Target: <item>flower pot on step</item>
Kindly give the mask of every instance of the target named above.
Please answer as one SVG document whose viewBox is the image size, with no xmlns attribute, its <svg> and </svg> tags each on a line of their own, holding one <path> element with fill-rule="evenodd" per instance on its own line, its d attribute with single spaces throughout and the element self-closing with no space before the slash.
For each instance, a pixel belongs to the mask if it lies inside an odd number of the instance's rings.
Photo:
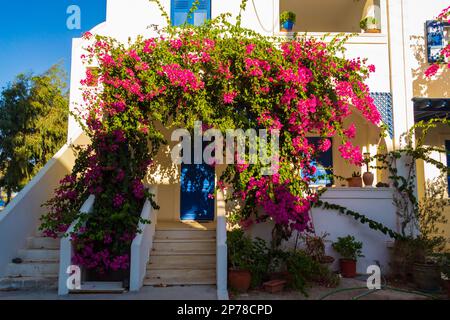
<svg viewBox="0 0 450 320">
<path fill-rule="evenodd" d="M 264 288 L 266 292 L 274 294 L 274 293 L 278 293 L 283 291 L 286 284 L 286 281 L 284 280 L 271 280 L 273 281 L 265 282 L 263 285 Z"/>
<path fill-rule="evenodd" d="M 361 177 L 352 177 L 347 179 L 348 183 L 348 186 L 351 187 L 362 188 L 363 186 L 363 181 Z"/>
<path fill-rule="evenodd" d="M 363 174 L 363 178 L 364 184 L 366 187 L 371 187 L 373 186 L 374 178 L 374 174 L 370 172 L 366 172 Z"/>
<path fill-rule="evenodd" d="M 352 278 L 356 277 L 356 260 L 342 259 L 340 259 L 339 262 L 340 266 L 340 270 L 341 274 L 344 278 Z"/>
<path fill-rule="evenodd" d="M 441 276 L 440 266 L 434 263 L 413 263 L 413 274 L 414 282 L 419 290 L 427 292 L 436 292 L 440 290 Z"/>
<path fill-rule="evenodd" d="M 246 292 L 249 290 L 251 283 L 251 272 L 247 270 L 236 270 L 230 269 L 228 272 L 228 281 L 231 288 L 239 292 Z"/>
</svg>

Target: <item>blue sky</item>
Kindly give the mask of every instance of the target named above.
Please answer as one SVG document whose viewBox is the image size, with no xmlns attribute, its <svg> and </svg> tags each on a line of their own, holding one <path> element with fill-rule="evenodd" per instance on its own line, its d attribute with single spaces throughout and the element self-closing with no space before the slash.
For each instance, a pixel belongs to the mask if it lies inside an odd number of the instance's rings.
<svg viewBox="0 0 450 320">
<path fill-rule="evenodd" d="M 57 62 L 64 60 L 64 67 L 69 75 L 70 70 L 71 48 L 71 38 L 79 37 L 86 31 L 105 20 L 106 14 L 106 0 L 2 0 L 0 10 L 0 88 L 6 86 L 8 82 L 13 80 L 16 75 L 23 72 L 41 73 Z M 81 10 L 81 30 L 68 30 L 66 23 L 69 16 L 66 12 L 69 5 L 78 5 Z"/>
</svg>

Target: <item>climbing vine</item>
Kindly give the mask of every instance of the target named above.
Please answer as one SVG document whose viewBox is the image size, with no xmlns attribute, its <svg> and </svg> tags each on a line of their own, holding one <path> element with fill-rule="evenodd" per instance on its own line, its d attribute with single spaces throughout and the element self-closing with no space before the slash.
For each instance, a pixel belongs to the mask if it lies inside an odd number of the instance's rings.
<svg viewBox="0 0 450 320">
<path fill-rule="evenodd" d="M 318 197 L 309 187 L 315 173 L 314 158 L 331 147 L 331 137 L 338 144 L 341 156 L 353 164 L 361 165 L 363 159 L 360 148 L 351 143 L 357 132 L 355 126 L 345 127 L 343 122 L 356 110 L 375 126 L 380 124 L 380 115 L 371 98 L 365 81 L 375 68 L 362 59 L 346 59 L 343 45 L 348 38 L 337 38 L 329 43 L 303 36 L 289 40 L 265 37 L 240 26 L 241 14 L 234 25 L 228 22 L 229 15 L 222 15 L 200 26 L 171 27 L 170 23 L 153 38 L 139 38 L 125 45 L 112 38 L 86 34 L 86 53 L 82 58 L 86 66 L 98 65 L 97 69 L 88 68 L 82 84 L 86 87 L 78 119 L 92 142 L 90 146 L 80 151 L 72 174 L 64 180 L 49 204 L 50 211 L 43 219 L 43 227 L 50 235 L 65 231 L 69 223 L 79 216 L 72 206 L 93 193 L 96 197 L 94 211 L 89 215 L 85 224 L 71 236 L 76 245 L 75 262 L 90 269 L 101 271 L 124 269 L 129 267 L 129 246 L 136 233 L 143 201 L 153 198 L 144 187 L 145 174 L 156 171 L 155 155 L 168 142 L 158 129 L 160 125 L 170 129 L 182 127 L 192 131 L 196 121 L 202 121 L 206 128 L 214 128 L 224 132 L 228 129 L 265 129 L 271 132 L 279 131 L 279 163 L 272 166 L 273 175 L 263 175 L 263 162 L 252 163 L 247 159 L 228 166 L 219 182 L 220 188 L 230 188 L 233 198 L 241 201 L 240 222 L 246 225 L 272 219 L 281 237 L 289 237 L 293 230 L 302 232 L 312 228 L 308 213 Z M 320 137 L 319 144 L 311 144 L 307 138 L 310 134 Z M 245 8 L 246 0 L 241 4 L 241 13 Z M 88 86 L 96 82 L 100 83 L 97 87 Z"/>
</svg>

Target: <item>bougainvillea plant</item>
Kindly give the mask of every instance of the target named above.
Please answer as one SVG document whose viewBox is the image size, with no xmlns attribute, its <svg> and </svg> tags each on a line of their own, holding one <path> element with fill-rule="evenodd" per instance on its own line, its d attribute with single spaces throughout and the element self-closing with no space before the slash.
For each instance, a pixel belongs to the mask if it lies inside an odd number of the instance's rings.
<svg viewBox="0 0 450 320">
<path fill-rule="evenodd" d="M 344 127 L 344 120 L 356 111 L 376 126 L 380 123 L 380 115 L 371 98 L 365 81 L 374 68 L 361 59 L 349 60 L 343 57 L 345 39 L 335 39 L 328 43 L 308 37 L 301 37 L 289 40 L 264 37 L 240 26 L 240 15 L 235 25 L 227 22 L 229 15 L 222 15 L 199 26 L 171 27 L 168 15 L 163 12 L 168 24 L 157 36 L 147 39 L 141 37 L 125 45 L 111 38 L 86 34 L 87 52 L 82 58 L 87 66 L 99 64 L 95 70 L 89 68 L 83 85 L 99 81 L 99 86 L 85 89 L 83 111 L 79 119 L 93 144 L 81 151 L 72 174 L 63 181 L 54 199 L 49 203 L 51 210 L 43 219 L 43 227 L 51 235 L 65 230 L 70 222 L 79 216 L 75 210 L 89 194 L 96 194 L 95 208 L 81 229 L 73 237 L 76 244 L 75 262 L 88 268 L 100 270 L 123 269 L 129 266 L 129 246 L 137 230 L 143 200 L 151 197 L 144 188 L 143 180 L 161 146 L 168 144 L 157 128 L 157 123 L 169 128 L 183 127 L 192 130 L 195 121 L 202 121 L 205 125 L 221 130 L 240 128 L 280 130 L 280 160 L 274 175 L 262 176 L 261 164 L 240 163 L 228 166 L 219 183 L 220 188 L 230 188 L 232 197 L 243 203 L 240 212 L 241 224 L 246 225 L 271 219 L 275 222 L 277 234 L 287 238 L 294 229 L 301 232 L 312 229 L 309 212 L 317 197 L 309 188 L 315 168 L 311 161 L 320 153 L 331 148 L 330 138 L 340 145 L 339 150 L 343 158 L 356 165 L 361 165 L 363 159 L 359 147 L 352 144 L 356 129 Z M 307 138 L 310 134 L 322 138 L 318 144 L 311 144 Z M 245 10 L 245 0 L 240 8 Z"/>
<path fill-rule="evenodd" d="M 431 65 L 425 72 L 426 77 L 432 77 L 436 75 L 443 66 L 450 68 L 450 43 L 449 43 L 441 50 L 440 54 L 440 58 L 438 62 Z M 437 22 L 438 21 L 445 23 L 450 23 L 450 6 L 449 6 L 442 11 L 437 18 Z"/>
</svg>

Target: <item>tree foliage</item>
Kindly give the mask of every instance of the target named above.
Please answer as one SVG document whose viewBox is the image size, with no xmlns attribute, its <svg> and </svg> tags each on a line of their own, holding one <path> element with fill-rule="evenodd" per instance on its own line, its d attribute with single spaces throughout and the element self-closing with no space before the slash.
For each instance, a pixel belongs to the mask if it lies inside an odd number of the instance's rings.
<svg viewBox="0 0 450 320">
<path fill-rule="evenodd" d="M 12 193 L 18 191 L 35 175 L 66 141 L 67 133 L 68 107 L 68 94 L 66 89 L 65 74 L 59 65 L 55 65 L 41 75 L 21 74 L 0 93 L 0 187 L 6 191 L 9 203 Z"/>
</svg>

